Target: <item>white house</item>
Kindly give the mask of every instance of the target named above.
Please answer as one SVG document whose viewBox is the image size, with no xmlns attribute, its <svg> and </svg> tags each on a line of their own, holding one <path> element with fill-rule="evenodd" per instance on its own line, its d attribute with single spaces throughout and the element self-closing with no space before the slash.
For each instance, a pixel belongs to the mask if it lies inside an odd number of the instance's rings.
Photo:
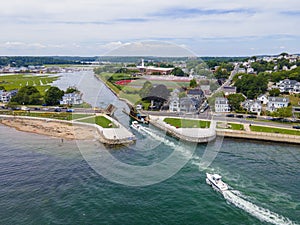
<svg viewBox="0 0 300 225">
<path fill-rule="evenodd" d="M 180 106 L 179 97 L 177 96 L 172 96 L 170 97 L 169 106 L 169 110 L 172 112 L 179 112 L 180 110 Z"/>
<path fill-rule="evenodd" d="M 297 81 L 296 80 L 292 80 L 286 79 L 284 80 L 283 80 L 276 84 L 277 88 L 279 88 L 279 89 L 281 93 L 286 92 L 292 92 L 294 88 L 294 87 L 297 83 Z"/>
<path fill-rule="evenodd" d="M 246 101 L 242 103 L 242 107 L 248 111 L 254 113 L 260 114 L 262 110 L 262 106 L 260 101 L 256 100 L 246 100 Z"/>
<path fill-rule="evenodd" d="M 230 112 L 230 107 L 228 103 L 228 99 L 226 98 L 221 97 L 217 97 L 215 101 L 215 112 L 219 113 L 224 112 Z"/>
<path fill-rule="evenodd" d="M 68 93 L 70 94 L 65 94 L 60 102 L 61 105 L 66 105 L 81 104 L 83 103 L 82 96 L 82 94 L 80 93 Z"/>
<path fill-rule="evenodd" d="M 294 85 L 293 92 L 293 93 L 298 94 L 300 93 L 300 82 L 298 82 Z"/>
<path fill-rule="evenodd" d="M 266 105 L 267 105 L 269 101 L 267 96 L 263 94 L 259 96 L 258 96 L 257 100 L 261 102 L 261 104 Z"/>
<path fill-rule="evenodd" d="M 255 72 L 253 68 L 249 67 L 251 68 L 247 68 L 247 74 L 253 74 Z"/>
<path fill-rule="evenodd" d="M 9 102 L 12 96 L 13 95 L 9 92 L 3 91 L 1 89 L 0 94 L 0 102 L 7 103 Z"/>
<path fill-rule="evenodd" d="M 169 101 L 169 111 L 174 112 L 178 112 L 180 111 L 180 107 L 179 96 L 178 96 L 180 92 L 178 89 L 174 89 L 172 93 L 171 91 L 171 95 Z"/>
<path fill-rule="evenodd" d="M 267 110 L 272 112 L 278 110 L 276 109 L 287 107 L 289 103 L 289 98 L 283 97 L 269 97 L 268 99 L 269 101 L 267 106 Z"/>
</svg>

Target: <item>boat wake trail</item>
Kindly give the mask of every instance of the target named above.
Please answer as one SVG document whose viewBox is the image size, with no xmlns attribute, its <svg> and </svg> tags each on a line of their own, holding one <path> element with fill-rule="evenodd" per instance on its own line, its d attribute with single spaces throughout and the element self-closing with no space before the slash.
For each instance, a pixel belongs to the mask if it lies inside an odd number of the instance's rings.
<svg viewBox="0 0 300 225">
<path fill-rule="evenodd" d="M 180 152 L 181 155 L 190 159 L 193 155 L 193 152 L 190 147 L 192 146 L 182 146 L 180 145 L 184 143 L 177 143 L 173 141 L 171 141 L 165 138 L 165 137 L 155 133 L 149 128 L 145 127 L 144 127 L 140 130 L 139 130 L 141 133 L 149 136 L 155 140 L 165 144 L 166 145 L 170 147 L 179 152 Z"/>
<path fill-rule="evenodd" d="M 231 191 L 229 190 L 228 190 L 223 192 L 223 195 L 226 200 L 230 203 L 243 210 L 247 212 L 258 219 L 262 221 L 271 223 L 277 225 L 297 225 L 288 219 L 275 213 L 269 210 L 258 206 L 242 198 Z"/>
</svg>

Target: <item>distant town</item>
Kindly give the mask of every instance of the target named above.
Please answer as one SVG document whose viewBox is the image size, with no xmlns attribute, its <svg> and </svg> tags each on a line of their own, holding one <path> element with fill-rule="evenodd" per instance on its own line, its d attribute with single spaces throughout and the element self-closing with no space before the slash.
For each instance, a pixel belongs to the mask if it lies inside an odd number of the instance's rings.
<svg viewBox="0 0 300 225">
<path fill-rule="evenodd" d="M 8 85 L 4 78 L 6 74 L 36 74 L 40 75 L 66 73 L 81 70 L 85 67 L 92 67 L 97 75 L 104 80 L 114 92 L 129 100 L 138 109 L 185 114 L 220 113 L 235 113 L 226 115 L 229 117 L 235 114 L 241 118 L 244 114 L 268 116 L 293 120 L 299 119 L 300 103 L 300 56 L 283 53 L 276 56 L 255 56 L 246 58 L 218 57 L 205 58 L 205 62 L 198 57 L 192 58 L 118 57 L 70 58 L 66 57 L 53 59 L 40 57 L 0 57 L 0 101 L 4 105 L 30 104 L 30 102 L 20 102 L 16 101 L 19 89 L 23 87 L 22 83 L 18 86 Z M 52 105 L 71 105 L 82 104 L 81 93 L 67 93 L 54 101 Z M 39 103 L 45 104 L 45 87 L 40 96 Z M 31 85 L 27 82 L 24 86 L 37 86 L 42 85 L 42 79 Z M 145 83 L 141 83 L 140 78 L 147 79 Z M 42 62 L 46 65 L 36 65 Z M 46 64 L 51 62 L 56 64 Z"/>
</svg>

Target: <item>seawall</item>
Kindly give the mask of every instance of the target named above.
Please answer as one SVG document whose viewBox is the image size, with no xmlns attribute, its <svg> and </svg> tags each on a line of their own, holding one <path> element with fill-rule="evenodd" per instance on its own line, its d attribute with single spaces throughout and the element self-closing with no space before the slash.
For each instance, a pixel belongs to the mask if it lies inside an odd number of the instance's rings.
<svg viewBox="0 0 300 225">
<path fill-rule="evenodd" d="M 271 133 L 261 132 L 245 131 L 227 130 L 221 129 L 217 129 L 217 135 L 220 136 L 235 138 L 248 139 L 265 141 L 269 141 L 287 143 L 300 144 L 300 136 L 294 135 L 281 134 Z"/>
</svg>

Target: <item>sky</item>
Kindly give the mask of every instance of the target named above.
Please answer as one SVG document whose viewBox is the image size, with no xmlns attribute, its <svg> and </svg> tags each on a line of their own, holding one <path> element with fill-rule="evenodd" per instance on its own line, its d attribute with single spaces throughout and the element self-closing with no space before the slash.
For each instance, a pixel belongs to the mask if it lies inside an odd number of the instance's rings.
<svg viewBox="0 0 300 225">
<path fill-rule="evenodd" d="M 167 43 L 187 50 L 198 56 L 246 56 L 279 54 L 283 52 L 293 53 L 300 53 L 300 29 L 298 24 L 300 20 L 300 7 L 299 0 L 254 0 L 250 1 L 240 0 L 175 0 L 169 1 L 153 0 L 31 0 L 10 0 L 1 2 L 0 19 L 0 55 L 50 55 L 95 56 L 110 54 L 111 50 L 118 55 L 118 48 L 123 49 L 127 46 L 139 46 L 141 43 L 155 41 L 157 55 L 164 54 L 165 49 L 157 48 L 157 43 Z"/>
</svg>

